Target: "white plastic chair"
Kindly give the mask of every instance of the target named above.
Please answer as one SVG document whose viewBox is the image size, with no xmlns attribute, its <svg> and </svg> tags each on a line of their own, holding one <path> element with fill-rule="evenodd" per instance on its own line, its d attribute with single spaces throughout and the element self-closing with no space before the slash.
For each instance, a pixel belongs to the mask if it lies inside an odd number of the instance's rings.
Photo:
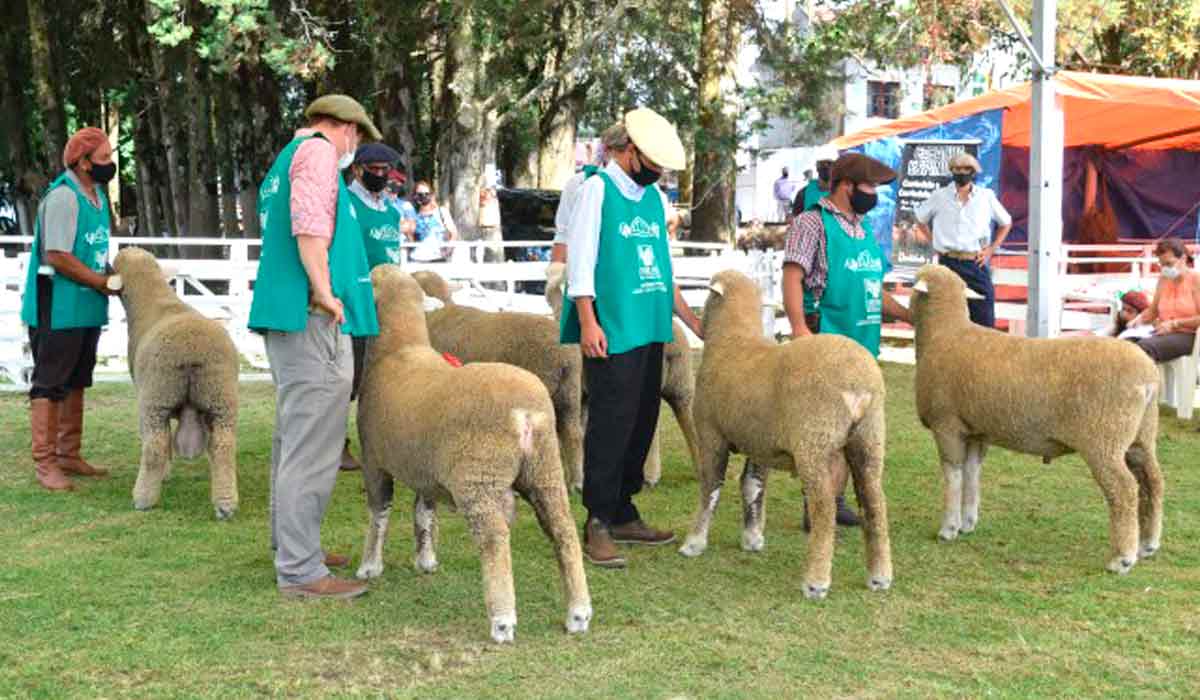
<svg viewBox="0 0 1200 700">
<path fill-rule="evenodd" d="M 1160 373 L 1160 402 L 1176 409 L 1177 417 L 1183 420 L 1189 420 L 1193 414 L 1197 384 L 1197 369 L 1200 364 L 1200 333 L 1196 333 L 1191 354 L 1159 365 Z"/>
</svg>

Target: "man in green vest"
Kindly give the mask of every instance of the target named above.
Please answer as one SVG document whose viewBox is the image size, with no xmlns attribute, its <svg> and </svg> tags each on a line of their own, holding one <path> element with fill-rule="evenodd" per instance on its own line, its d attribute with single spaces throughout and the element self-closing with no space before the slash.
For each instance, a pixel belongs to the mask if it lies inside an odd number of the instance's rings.
<svg viewBox="0 0 1200 700">
<path fill-rule="evenodd" d="M 362 232 L 340 171 L 350 166 L 360 140 L 381 138 L 361 104 L 344 95 L 326 95 L 311 103 L 305 113 L 308 123 L 278 155 L 260 188 L 258 212 L 263 238 L 248 327 L 262 334 L 277 392 L 271 475 L 271 523 L 277 586 L 288 597 L 353 598 L 366 592 L 365 584 L 332 576 L 328 567 L 346 566 L 348 558 L 322 550 L 319 529 L 335 482 L 345 438 L 353 376 L 351 337 L 377 336 L 378 326 Z"/>
<path fill-rule="evenodd" d="M 562 343 L 579 343 L 584 357 L 589 413 L 585 436 L 583 501 L 588 510 L 584 553 L 589 562 L 603 567 L 624 567 L 625 560 L 616 543 L 659 545 L 674 541 L 674 533 L 655 529 L 644 523 L 632 500 L 643 484 L 643 464 L 657 424 L 664 344 L 673 339 L 672 314 L 677 313 L 698 336 L 701 324 L 673 283 L 666 212 L 669 206 L 657 182 L 665 168 L 680 170 L 685 167 L 685 152 L 674 127 L 654 111 L 642 108 L 626 113 L 620 132 L 612 134 L 614 147 L 606 149 L 611 162 L 601 171 L 583 182 L 567 230 L 567 279 L 561 337 Z"/>
<path fill-rule="evenodd" d="M 80 457 L 83 428 L 84 390 L 91 386 L 100 331 L 108 319 L 108 296 L 116 292 L 108 288 L 110 213 L 104 187 L 116 174 L 112 148 L 104 131 L 88 126 L 71 136 L 64 151 L 63 162 L 66 170 L 54 180 L 39 206 L 22 304 L 22 320 L 28 327 L 34 366 L 30 388 L 32 448 L 36 476 L 42 487 L 52 491 L 72 490 L 74 486 L 66 474 L 101 477 L 108 472 L 90 465 Z"/>
<path fill-rule="evenodd" d="M 894 180 L 896 173 L 879 161 L 858 153 L 849 153 L 837 159 L 830 171 L 830 195 L 819 200 L 817 207 L 796 217 L 788 231 L 784 255 L 782 288 L 785 311 L 791 325 L 793 339 L 816 333 L 834 333 L 854 339 L 875 356 L 879 353 L 882 317 L 886 315 L 908 321 L 908 309 L 883 290 L 883 277 L 889 264 L 864 217 L 877 203 L 877 188 Z M 832 469 L 837 500 L 837 523 L 854 527 L 860 523 L 857 514 L 846 505 L 843 494 L 848 480 L 848 467 L 842 455 L 836 455 Z"/>
<path fill-rule="evenodd" d="M 800 213 L 815 209 L 819 201 L 830 194 L 831 184 L 831 175 L 833 164 L 838 158 L 838 152 L 835 147 L 824 145 L 817 148 L 815 156 L 816 160 L 817 178 L 809 180 L 805 187 L 798 192 L 793 202 L 792 215 L 797 217 Z"/>
</svg>

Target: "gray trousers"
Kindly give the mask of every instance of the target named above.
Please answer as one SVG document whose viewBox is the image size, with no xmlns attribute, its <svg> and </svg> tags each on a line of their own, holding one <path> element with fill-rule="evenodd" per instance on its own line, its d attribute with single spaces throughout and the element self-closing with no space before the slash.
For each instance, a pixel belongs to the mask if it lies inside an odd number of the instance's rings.
<svg viewBox="0 0 1200 700">
<path fill-rule="evenodd" d="M 278 586 L 300 585 L 329 575 L 320 541 L 320 527 L 337 477 L 340 458 L 346 434 L 353 374 L 353 362 L 350 336 L 342 333 L 328 315 L 311 313 L 304 331 L 292 333 L 269 332 L 264 341 L 277 394 L 277 404 L 272 450 L 271 489 L 271 532 Z"/>
<path fill-rule="evenodd" d="M 1154 335 L 1137 341 L 1138 346 L 1144 351 L 1157 363 L 1167 362 L 1192 353 L 1195 337 L 1194 333 L 1184 333 L 1176 332 L 1159 335 Z"/>
</svg>

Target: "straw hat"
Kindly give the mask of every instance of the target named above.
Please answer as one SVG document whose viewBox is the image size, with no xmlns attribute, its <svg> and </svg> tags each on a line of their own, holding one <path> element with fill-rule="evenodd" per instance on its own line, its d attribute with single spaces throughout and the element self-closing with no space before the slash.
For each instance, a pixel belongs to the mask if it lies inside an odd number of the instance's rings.
<svg viewBox="0 0 1200 700">
<path fill-rule="evenodd" d="M 686 169 L 686 157 L 683 145 L 674 126 L 663 117 L 650 108 L 638 108 L 626 113 L 624 117 L 625 126 L 630 138 L 642 153 L 657 165 L 672 170 L 680 171 Z"/>
<path fill-rule="evenodd" d="M 375 141 L 381 140 L 382 135 L 373 123 L 360 103 L 347 95 L 332 94 L 320 97 L 313 101 L 305 111 L 305 116 L 309 118 L 319 115 L 331 117 L 340 121 L 357 124 L 368 139 Z"/>
</svg>

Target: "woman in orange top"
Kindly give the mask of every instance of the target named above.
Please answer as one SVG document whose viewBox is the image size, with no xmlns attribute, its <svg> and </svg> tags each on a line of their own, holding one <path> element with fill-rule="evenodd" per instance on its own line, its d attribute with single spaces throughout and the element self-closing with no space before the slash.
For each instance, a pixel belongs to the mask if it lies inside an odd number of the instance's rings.
<svg viewBox="0 0 1200 700">
<path fill-rule="evenodd" d="M 1138 345 L 1156 362 L 1166 362 L 1191 353 L 1197 329 L 1200 325 L 1200 274 L 1189 267 L 1190 257 L 1182 242 L 1175 239 L 1164 239 L 1154 248 L 1162 271 L 1151 306 L 1140 315 L 1140 323 L 1154 323 L 1155 330 L 1153 335 L 1138 341 Z"/>
</svg>

